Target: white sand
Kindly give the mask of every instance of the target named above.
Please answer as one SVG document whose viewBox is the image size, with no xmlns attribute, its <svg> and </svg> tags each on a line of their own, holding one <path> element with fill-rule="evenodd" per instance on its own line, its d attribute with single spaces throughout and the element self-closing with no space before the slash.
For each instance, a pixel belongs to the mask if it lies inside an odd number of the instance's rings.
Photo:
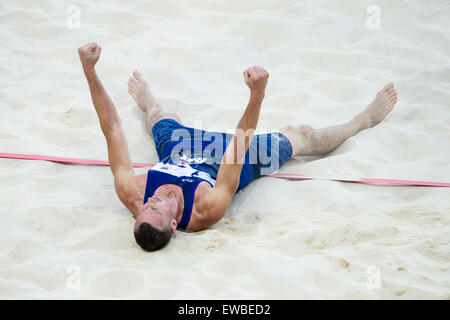
<svg viewBox="0 0 450 320">
<path fill-rule="evenodd" d="M 141 70 L 161 102 L 179 113 L 186 125 L 202 125 L 204 129 L 229 130 L 235 127 L 247 103 L 248 93 L 241 72 L 251 65 L 262 65 L 272 74 L 258 127 L 269 130 L 289 124 L 305 123 L 318 127 L 346 122 L 369 103 L 378 89 L 393 80 L 399 93 L 398 105 L 383 123 L 348 140 L 338 150 L 321 159 L 307 158 L 289 161 L 280 171 L 306 174 L 450 181 L 450 18 L 448 1 L 316 1 L 89 1 L 6 1 L 0 3 L 0 151 L 107 160 L 106 147 L 81 69 L 76 48 L 92 40 L 104 46 L 98 70 L 121 115 L 133 162 L 154 162 L 158 160 L 151 137 L 146 133 L 142 114 L 127 93 L 126 83 L 133 69 Z M 384 187 L 324 181 L 293 182 L 263 177 L 237 195 L 225 218 L 211 229 L 197 233 L 178 232 L 167 248 L 157 253 L 145 253 L 135 243 L 132 232 L 134 220 L 115 195 L 111 171 L 106 167 L 71 166 L 39 161 L 0 159 L 0 298 L 40 298 L 261 299 L 450 299 L 450 208 L 448 188 Z M 375 3 L 381 8 L 381 30 L 367 29 L 367 7 Z M 81 29 L 67 28 L 68 9 L 73 3 L 81 9 Z"/>
</svg>

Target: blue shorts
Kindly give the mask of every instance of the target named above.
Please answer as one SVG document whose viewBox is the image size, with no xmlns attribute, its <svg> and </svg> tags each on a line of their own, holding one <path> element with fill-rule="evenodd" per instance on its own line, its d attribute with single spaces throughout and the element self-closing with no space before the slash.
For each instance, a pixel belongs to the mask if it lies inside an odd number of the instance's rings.
<svg viewBox="0 0 450 320">
<path fill-rule="evenodd" d="M 202 130 L 184 126 L 172 119 L 162 119 L 153 126 L 152 131 L 158 156 L 161 162 L 168 163 L 166 162 L 176 163 L 183 161 L 187 162 L 195 169 L 209 173 L 216 180 L 222 157 L 233 135 L 232 134 L 209 131 Z M 246 154 L 245 161 L 242 167 L 239 186 L 236 192 L 240 191 L 252 181 L 264 175 L 272 173 L 278 170 L 292 155 L 292 147 L 288 139 L 282 134 L 277 132 L 273 133 L 254 135 L 252 141 Z"/>
</svg>

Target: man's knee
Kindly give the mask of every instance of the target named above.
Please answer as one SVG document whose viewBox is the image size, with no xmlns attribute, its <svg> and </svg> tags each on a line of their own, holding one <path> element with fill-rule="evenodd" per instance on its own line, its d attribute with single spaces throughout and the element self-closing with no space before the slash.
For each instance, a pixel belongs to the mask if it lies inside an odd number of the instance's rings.
<svg viewBox="0 0 450 320">
<path fill-rule="evenodd" d="M 288 139 L 291 143 L 293 150 L 293 157 L 300 155 L 305 155 L 311 153 L 314 147 L 317 143 L 317 133 L 315 129 L 308 125 L 301 125 L 297 126 L 287 126 L 279 131 L 284 134 Z"/>
<path fill-rule="evenodd" d="M 315 131 L 311 126 L 307 125 L 301 125 L 297 127 L 292 126 L 288 126 L 284 127 L 279 131 L 282 133 L 295 133 L 300 134 L 305 138 L 312 138 L 314 135 Z"/>
<path fill-rule="evenodd" d="M 301 136 L 305 146 L 306 147 L 310 149 L 314 149 L 314 147 L 318 144 L 319 140 L 319 136 L 317 130 L 313 129 L 311 126 L 307 125 L 300 125 L 299 130 L 299 132 Z"/>
<path fill-rule="evenodd" d="M 300 132 L 302 135 L 304 137 L 308 139 L 312 138 L 314 134 L 314 130 L 311 126 L 307 125 L 300 125 L 299 128 Z"/>
<path fill-rule="evenodd" d="M 167 113 L 165 109 L 163 109 L 161 105 L 157 104 L 153 109 L 152 111 L 147 114 L 146 124 L 147 130 L 151 136 L 152 134 L 152 129 L 155 124 L 159 121 L 165 119 L 171 119 L 176 121 L 181 124 L 182 124 L 181 119 L 176 114 L 172 113 Z"/>
</svg>

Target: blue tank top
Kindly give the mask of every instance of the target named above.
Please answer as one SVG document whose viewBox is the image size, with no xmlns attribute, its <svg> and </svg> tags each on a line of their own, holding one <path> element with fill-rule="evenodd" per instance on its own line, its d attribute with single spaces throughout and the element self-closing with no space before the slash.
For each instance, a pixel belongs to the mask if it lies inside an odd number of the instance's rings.
<svg viewBox="0 0 450 320">
<path fill-rule="evenodd" d="M 208 173 L 192 168 L 188 163 L 182 162 L 174 164 L 159 162 L 148 171 L 148 174 L 144 199 L 144 204 L 146 203 L 149 197 L 152 197 L 156 189 L 162 185 L 167 184 L 172 184 L 180 186 L 182 189 L 184 200 L 184 207 L 182 217 L 177 227 L 178 228 L 184 230 L 187 228 L 190 220 L 194 199 L 195 191 L 201 181 L 207 181 L 213 188 L 215 181 Z"/>
</svg>

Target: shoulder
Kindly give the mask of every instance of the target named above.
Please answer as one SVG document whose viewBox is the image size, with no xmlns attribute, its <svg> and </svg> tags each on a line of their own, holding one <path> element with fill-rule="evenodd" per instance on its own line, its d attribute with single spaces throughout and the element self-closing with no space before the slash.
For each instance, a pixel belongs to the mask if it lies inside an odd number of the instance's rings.
<svg viewBox="0 0 450 320">
<path fill-rule="evenodd" d="M 129 171 L 125 170 L 117 172 L 114 176 L 114 184 L 116 193 L 119 198 L 124 205 L 135 215 L 143 202 L 145 191 L 147 177 L 147 173 L 138 175 L 135 174 L 134 171 Z"/>
<path fill-rule="evenodd" d="M 195 221 L 192 221 L 192 229 L 198 229 L 193 231 L 197 231 L 205 229 L 220 221 L 225 214 L 233 197 L 225 195 L 222 190 L 215 188 L 211 188 L 206 182 L 203 186 L 199 186 L 195 196 L 193 212 L 195 215 Z"/>
</svg>

